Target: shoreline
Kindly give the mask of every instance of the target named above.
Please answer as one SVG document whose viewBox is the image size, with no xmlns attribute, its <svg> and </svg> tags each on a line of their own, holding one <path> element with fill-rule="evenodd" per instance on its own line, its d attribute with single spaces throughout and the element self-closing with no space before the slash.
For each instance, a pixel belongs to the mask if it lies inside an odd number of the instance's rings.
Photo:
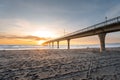
<svg viewBox="0 0 120 80">
<path fill-rule="evenodd" d="M 29 51 L 42 50 L 56 50 L 54 51 L 59 50 L 69 50 L 67 51 L 74 50 L 79 50 L 83 51 L 87 52 L 85 51 L 91 52 L 95 52 L 93 51 L 99 52 L 101 52 L 99 50 L 101 49 L 99 48 L 84 48 L 70 49 L 54 49 L 50 48 L 52 49 L 7 49 L 1 50 L 0 48 L 0 51 Z M 107 47 L 105 52 L 110 51 L 120 51 L 120 47 L 109 47 L 108 49 Z"/>
<path fill-rule="evenodd" d="M 33 45 L 0 45 L 0 50 L 31 50 L 40 49 L 57 49 L 57 47 L 55 44 L 54 48 L 51 47 L 53 46 L 49 47 L 51 46 L 47 46 Z M 88 45 L 90 44 L 86 45 L 72 45 L 71 44 L 70 49 L 83 49 L 96 48 L 96 49 L 101 47 L 100 46 L 99 44 L 90 45 L 92 44 Z M 112 43 L 114 44 L 106 44 L 106 48 L 115 48 L 119 47 L 120 49 L 120 44 Z M 60 48 L 58 49 L 67 49 L 67 45 L 60 45 Z"/>
</svg>

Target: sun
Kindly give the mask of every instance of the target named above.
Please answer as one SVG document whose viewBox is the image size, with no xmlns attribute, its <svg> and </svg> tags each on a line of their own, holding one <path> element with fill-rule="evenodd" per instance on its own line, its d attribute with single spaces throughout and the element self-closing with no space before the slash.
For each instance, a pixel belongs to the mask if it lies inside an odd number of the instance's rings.
<svg viewBox="0 0 120 80">
<path fill-rule="evenodd" d="M 45 30 L 47 31 L 42 30 L 44 31 L 36 31 L 30 34 L 33 36 L 36 36 L 42 38 L 49 39 L 53 39 L 57 37 L 57 36 L 54 32 L 50 31 Z M 46 41 L 48 40 L 41 40 L 37 41 L 38 46 L 39 45 L 41 45 Z"/>
</svg>

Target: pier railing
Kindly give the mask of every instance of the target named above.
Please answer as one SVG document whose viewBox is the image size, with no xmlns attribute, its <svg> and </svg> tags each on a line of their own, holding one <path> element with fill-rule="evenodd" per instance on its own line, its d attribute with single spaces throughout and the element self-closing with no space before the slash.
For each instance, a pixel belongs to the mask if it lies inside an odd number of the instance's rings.
<svg viewBox="0 0 120 80">
<path fill-rule="evenodd" d="M 116 23 L 120 21 L 120 16 L 113 18 L 100 23 L 93 25 L 83 29 L 70 33 L 63 36 L 64 37 L 70 36 L 80 33 L 86 32 L 87 31 L 96 29 L 110 24 Z"/>
<path fill-rule="evenodd" d="M 120 22 L 120 16 L 113 18 L 102 22 L 88 27 L 86 28 L 84 28 L 80 30 L 74 31 L 76 32 L 69 33 L 61 37 L 54 39 L 46 41 L 47 42 L 55 41 L 58 40 L 72 36 L 78 34 L 92 30 L 94 30 L 98 28 L 102 28 L 102 27 L 107 25 L 116 23 Z"/>
</svg>

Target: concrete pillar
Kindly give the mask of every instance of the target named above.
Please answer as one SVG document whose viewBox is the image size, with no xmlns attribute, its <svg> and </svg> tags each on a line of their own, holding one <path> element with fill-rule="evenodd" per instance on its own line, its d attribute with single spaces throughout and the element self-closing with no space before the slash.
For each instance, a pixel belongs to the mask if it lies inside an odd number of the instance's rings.
<svg viewBox="0 0 120 80">
<path fill-rule="evenodd" d="M 59 49 L 59 41 L 57 41 L 57 49 Z"/>
<path fill-rule="evenodd" d="M 102 33 L 97 36 L 99 36 L 100 44 L 100 52 L 106 51 L 105 50 L 105 39 L 106 33 Z"/>
<path fill-rule="evenodd" d="M 52 48 L 54 48 L 54 42 L 52 42 Z"/>
<path fill-rule="evenodd" d="M 48 45 L 50 49 L 50 41 L 48 44 Z"/>
<path fill-rule="evenodd" d="M 68 48 L 66 49 L 70 49 L 70 39 L 67 40 Z"/>
</svg>

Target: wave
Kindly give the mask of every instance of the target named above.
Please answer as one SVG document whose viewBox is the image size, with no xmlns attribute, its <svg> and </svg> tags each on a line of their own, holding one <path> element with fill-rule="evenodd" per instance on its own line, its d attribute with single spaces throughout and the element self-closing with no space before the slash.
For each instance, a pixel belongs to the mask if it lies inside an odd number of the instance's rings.
<svg viewBox="0 0 120 80">
<path fill-rule="evenodd" d="M 0 45 L 0 50 L 22 50 L 35 49 L 53 49 L 52 46 L 47 46 L 33 45 Z M 101 46 L 99 44 L 96 44 L 92 45 L 71 45 L 70 48 L 73 49 L 86 48 L 98 48 Z M 106 44 L 107 49 L 108 48 L 115 47 L 120 47 L 120 43 L 108 43 L 110 44 Z M 67 45 L 60 45 L 60 49 L 67 49 Z M 55 44 L 54 49 L 57 49 L 57 47 Z"/>
</svg>

